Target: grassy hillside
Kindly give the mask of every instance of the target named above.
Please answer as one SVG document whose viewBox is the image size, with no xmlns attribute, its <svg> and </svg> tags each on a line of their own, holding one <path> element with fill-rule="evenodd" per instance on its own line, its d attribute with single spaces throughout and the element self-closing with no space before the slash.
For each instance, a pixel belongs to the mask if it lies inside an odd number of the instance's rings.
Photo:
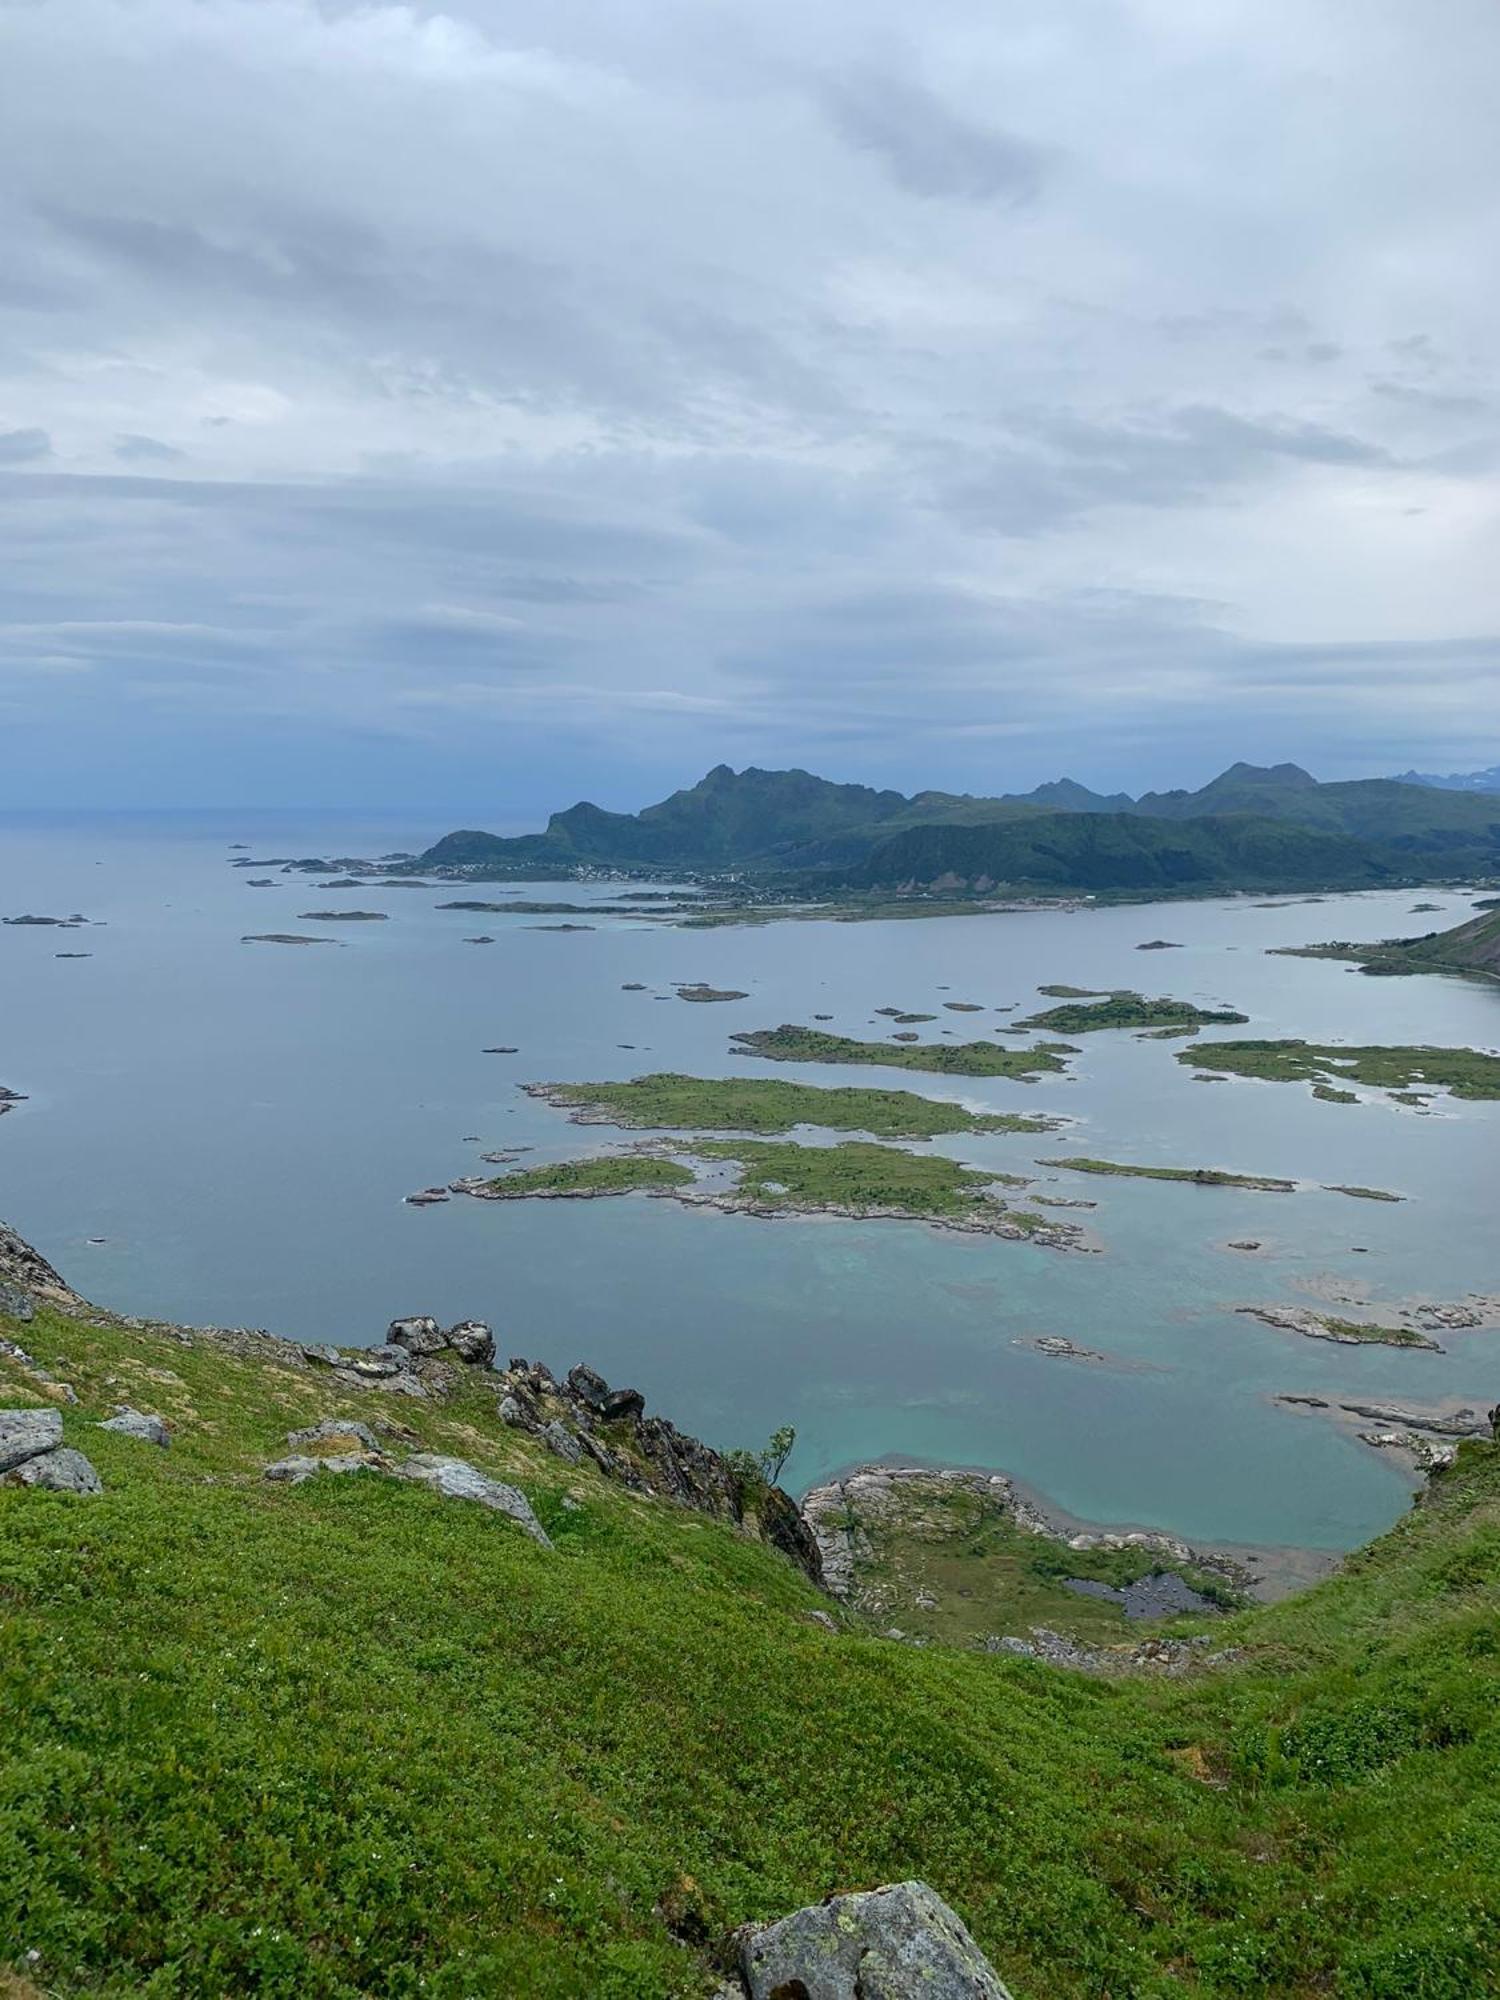
<svg viewBox="0 0 1500 2000">
<path fill-rule="evenodd" d="M 1360 944 L 1342 943 L 1286 948 L 1285 955 L 1344 959 L 1358 964 L 1368 973 L 1380 975 L 1435 973 L 1500 979 L 1500 911 L 1486 910 L 1457 927 L 1416 937 Z"/>
<path fill-rule="evenodd" d="M 924 826 L 884 839 L 850 876 L 853 885 L 868 889 L 916 887 L 978 891 L 1009 890 L 1176 892 L 1209 889 L 1381 885 L 1393 872 L 1363 844 L 1345 836 L 1267 819 L 1230 817 L 1169 821 L 1119 813 L 1050 813 L 989 825 Z"/>
<path fill-rule="evenodd" d="M 1397 1530 L 1307 1596 L 1216 1625 L 1216 1643 L 1244 1647 L 1240 1663 L 1182 1681 L 1094 1679 L 969 1648 L 918 1647 L 810 1620 L 827 1602 L 777 1553 L 700 1516 L 628 1494 L 504 1427 L 473 1370 L 439 1403 L 337 1391 L 326 1372 L 50 1311 L 0 1328 L 76 1389 L 63 1423 L 106 1482 L 101 1498 L 0 1488 L 0 1962 L 16 1965 L 11 1994 L 659 1996 L 709 1993 L 724 1931 L 841 1888 L 919 1874 L 957 1905 L 1021 2000 L 1268 1994 L 1460 2000 L 1491 1990 L 1500 1952 L 1500 1451 L 1476 1444 Z M 369 1474 L 275 1487 L 260 1477 L 286 1433 L 343 1407 L 520 1483 L 557 1546 L 548 1552 L 484 1510 Z M 170 1451 L 93 1427 L 125 1400 L 170 1420 Z M 35 1375 L 0 1357 L 0 1403 L 42 1401 Z"/>
</svg>

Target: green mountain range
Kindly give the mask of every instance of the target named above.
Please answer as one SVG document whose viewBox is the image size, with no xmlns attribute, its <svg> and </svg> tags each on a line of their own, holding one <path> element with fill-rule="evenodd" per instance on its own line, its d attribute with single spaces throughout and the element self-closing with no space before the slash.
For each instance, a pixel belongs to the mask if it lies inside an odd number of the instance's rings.
<svg viewBox="0 0 1500 2000">
<path fill-rule="evenodd" d="M 451 833 L 420 857 L 419 866 L 525 878 L 596 868 L 746 873 L 847 890 L 1051 891 L 1066 892 L 1357 887 L 1500 872 L 1500 797 L 1387 779 L 1321 783 L 1293 763 L 1261 768 L 1239 762 L 1197 791 L 1103 795 L 1065 778 L 1023 793 L 986 797 L 927 791 L 914 795 L 825 780 L 805 771 L 715 768 L 702 781 L 634 814 L 608 812 L 586 801 L 552 815 L 544 833 L 509 838 L 472 830 Z"/>
</svg>

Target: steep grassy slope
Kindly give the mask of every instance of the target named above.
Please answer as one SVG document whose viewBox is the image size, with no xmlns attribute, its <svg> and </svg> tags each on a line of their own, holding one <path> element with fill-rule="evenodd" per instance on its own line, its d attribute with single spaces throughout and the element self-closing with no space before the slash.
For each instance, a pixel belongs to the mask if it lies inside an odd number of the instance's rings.
<svg viewBox="0 0 1500 2000">
<path fill-rule="evenodd" d="M 1366 845 L 1346 836 L 1268 819 L 1234 817 L 1165 821 L 1132 814 L 1055 812 L 991 825 L 928 825 L 883 839 L 849 877 L 852 884 L 865 889 L 931 887 L 987 891 L 997 889 L 1175 892 L 1212 889 L 1342 885 L 1376 887 L 1393 873 Z"/>
<path fill-rule="evenodd" d="M 1239 1664 L 1185 1681 L 1099 1681 L 970 1649 L 917 1648 L 809 1620 L 826 1602 L 776 1553 L 703 1518 L 621 1492 L 504 1428 L 473 1371 L 440 1403 L 363 1393 L 342 1405 L 520 1482 L 557 1544 L 549 1553 L 483 1510 L 367 1474 L 272 1487 L 259 1476 L 286 1432 L 339 1406 L 325 1372 L 239 1356 L 215 1342 L 99 1324 L 51 1310 L 0 1328 L 77 1389 L 64 1426 L 104 1475 L 99 1499 L 0 1488 L 0 1968 L 35 1952 L 16 1994 L 578 1996 L 641 2000 L 712 1991 L 716 1943 L 734 1922 L 779 1913 L 833 1889 L 920 1874 L 957 1905 L 1021 2000 L 1269 1994 L 1460 2000 L 1491 1990 L 1500 1948 L 1500 1452 L 1473 1445 L 1410 1518 L 1329 1585 L 1214 1628 L 1247 1650 Z M 170 1452 L 93 1427 L 117 1400 L 160 1411 L 175 1428 Z M 0 1358 L 0 1404 L 40 1401 L 35 1376 Z"/>
<path fill-rule="evenodd" d="M 1359 964 L 1370 974 L 1387 975 L 1435 973 L 1500 979 L 1500 911 L 1487 910 L 1455 928 L 1406 939 L 1393 939 L 1365 944 L 1343 943 L 1287 948 L 1284 955 L 1344 959 Z"/>
</svg>

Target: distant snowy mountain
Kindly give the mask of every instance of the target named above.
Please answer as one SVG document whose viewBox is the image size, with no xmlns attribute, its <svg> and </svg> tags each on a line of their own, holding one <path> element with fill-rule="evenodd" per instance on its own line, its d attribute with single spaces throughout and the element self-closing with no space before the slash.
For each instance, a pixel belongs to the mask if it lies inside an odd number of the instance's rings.
<svg viewBox="0 0 1500 2000">
<path fill-rule="evenodd" d="M 1399 776 L 1398 782 L 1444 790 L 1500 793 L 1500 764 L 1480 771 L 1439 775 L 1409 770 Z"/>
</svg>

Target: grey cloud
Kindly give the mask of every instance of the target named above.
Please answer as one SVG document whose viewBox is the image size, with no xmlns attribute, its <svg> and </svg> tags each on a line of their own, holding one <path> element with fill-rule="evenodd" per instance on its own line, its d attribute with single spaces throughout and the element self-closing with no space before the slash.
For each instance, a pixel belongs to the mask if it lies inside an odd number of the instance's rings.
<svg viewBox="0 0 1500 2000">
<path fill-rule="evenodd" d="M 50 457 L 53 451 L 49 433 L 42 428 L 29 427 L 0 432 L 0 466 L 25 464 Z"/>
<path fill-rule="evenodd" d="M 183 451 L 155 438 L 143 434 L 125 433 L 117 437 L 113 446 L 113 456 L 125 463 L 181 461 L 187 456 Z"/>
<path fill-rule="evenodd" d="M 1500 17 L 1469 7 L 1463 56 L 1391 5 L 1356 63 L 1337 60 L 1346 30 L 1294 0 L 1179 19 L 1172 9 L 834 0 L 715 10 L 664 0 L 645 13 L 461 0 L 432 9 L 277 0 L 274 35 L 243 0 L 80 0 L 4 13 L 9 111 L 0 126 L 0 409 L 58 442 L 66 464 L 0 438 L 0 704 L 32 747 L 7 776 L 55 799 L 83 755 L 234 790 L 240 741 L 308 744 L 305 783 L 389 744 L 370 768 L 444 798 L 456 763 L 568 796 L 578 768 L 606 774 L 623 804 L 722 758 L 840 763 L 845 775 L 987 786 L 1068 767 L 1079 735 L 1107 742 L 1116 781 L 1171 783 L 1239 753 L 1347 763 L 1409 736 L 1401 761 L 1463 762 L 1491 722 L 1496 444 L 1472 407 L 1500 367 L 1486 190 L 1500 178 L 1500 138 L 1480 82 L 1500 54 Z M 1291 117 L 1311 68 L 1324 81 L 1316 134 Z M 1245 135 L 1278 132 L 1247 177 Z M 1442 133 L 1413 108 L 1443 102 Z"/>
<path fill-rule="evenodd" d="M 1370 385 L 1372 393 L 1385 399 L 1444 416 L 1470 416 L 1487 414 L 1494 409 L 1493 403 L 1478 395 L 1421 388 L 1395 380 L 1382 378 L 1373 380 Z"/>
<path fill-rule="evenodd" d="M 987 450 L 972 449 L 956 461 L 951 478 L 939 478 L 944 502 L 957 512 L 1008 533 L 1030 536 L 1105 507 L 1172 508 L 1274 476 L 1278 468 L 1297 463 L 1335 467 L 1388 468 L 1396 462 L 1386 447 L 1314 423 L 1278 417 L 1248 417 L 1218 406 L 1196 405 L 1129 422 L 1099 420 L 1060 410 L 1012 416 L 1009 438 Z"/>
<path fill-rule="evenodd" d="M 883 70 L 855 69 L 826 82 L 822 99 L 837 128 L 851 144 L 878 156 L 897 184 L 909 193 L 925 198 L 949 197 L 978 201 L 1028 201 L 1042 185 L 1045 163 L 1044 150 L 993 127 L 966 120 L 920 83 Z"/>
</svg>

